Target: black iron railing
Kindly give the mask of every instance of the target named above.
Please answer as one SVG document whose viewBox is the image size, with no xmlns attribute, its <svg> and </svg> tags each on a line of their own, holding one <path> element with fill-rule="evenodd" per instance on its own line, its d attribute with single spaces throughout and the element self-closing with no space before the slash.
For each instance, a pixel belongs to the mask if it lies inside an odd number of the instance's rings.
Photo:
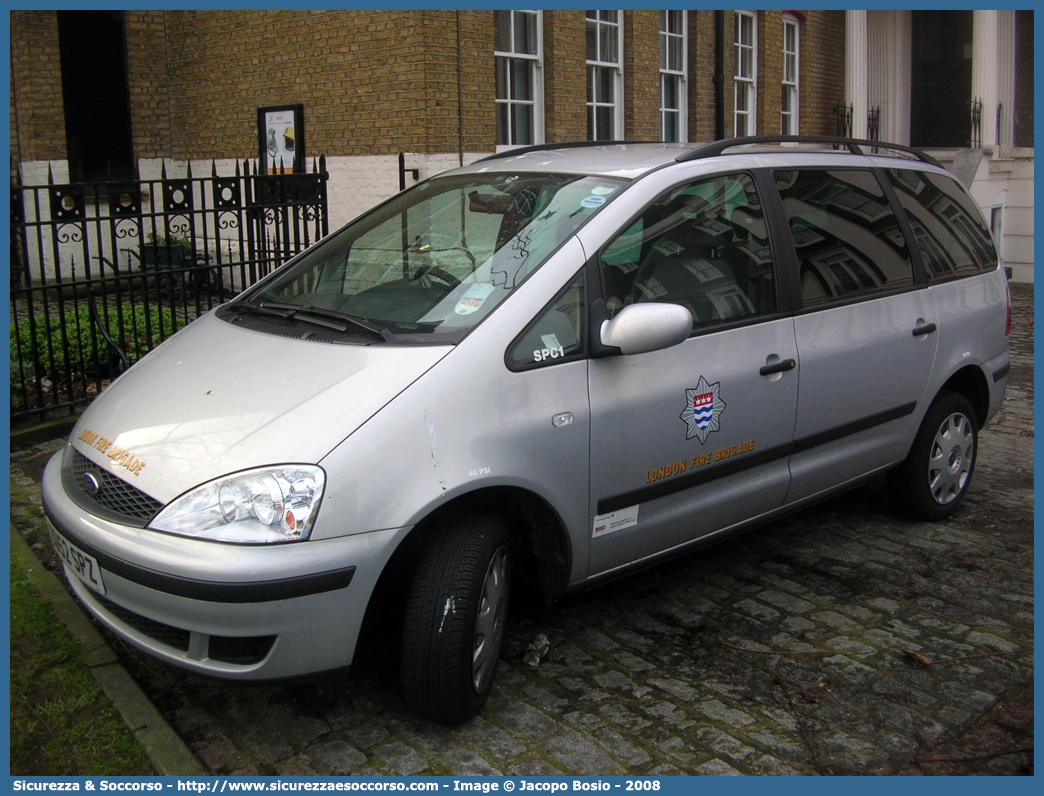
<svg viewBox="0 0 1044 796">
<path fill-rule="evenodd" d="M 868 108 L 867 121 L 867 139 L 873 141 L 880 141 L 880 129 L 881 111 L 880 107 Z"/>
<path fill-rule="evenodd" d="M 980 148 L 982 139 L 982 114 L 983 108 L 981 99 L 976 98 L 971 100 L 970 107 L 971 127 L 970 136 L 969 147 L 975 149 Z"/>
<path fill-rule="evenodd" d="M 836 137 L 851 138 L 853 134 L 853 115 L 854 109 L 852 104 L 839 103 L 834 106 L 835 118 Z"/>
<path fill-rule="evenodd" d="M 321 158 L 308 174 L 260 175 L 251 162 L 236 163 L 233 174 L 222 176 L 213 162 L 206 176 L 197 176 L 189 165 L 176 175 L 164 165 L 153 179 L 58 185 L 50 174 L 47 185 L 11 187 L 11 421 L 31 419 L 56 409 L 71 409 L 89 402 L 124 366 L 118 348 L 131 363 L 185 324 L 243 290 L 328 232 L 326 159 Z"/>
</svg>

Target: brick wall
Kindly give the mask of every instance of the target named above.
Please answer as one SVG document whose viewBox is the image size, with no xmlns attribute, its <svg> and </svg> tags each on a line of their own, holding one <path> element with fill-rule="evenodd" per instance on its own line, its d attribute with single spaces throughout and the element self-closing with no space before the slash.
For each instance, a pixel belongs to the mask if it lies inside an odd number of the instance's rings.
<svg viewBox="0 0 1044 796">
<path fill-rule="evenodd" d="M 724 133 L 725 137 L 733 137 L 735 133 L 735 75 L 736 71 L 735 36 L 736 14 L 727 10 L 724 15 L 723 58 L 723 103 Z"/>
<path fill-rule="evenodd" d="M 412 52 L 410 56 L 420 59 L 422 66 L 424 116 L 419 120 L 425 140 L 424 152 L 457 152 L 460 139 L 458 105 L 457 12 L 451 11 L 418 11 L 422 44 L 421 52 Z M 492 150 L 495 139 L 495 117 L 494 112 L 495 90 L 493 23 L 492 11 L 466 11 L 459 11 L 461 35 L 461 77 L 459 82 L 463 89 L 463 152 Z"/>
<path fill-rule="evenodd" d="M 303 103 L 307 153 L 335 155 L 387 154 L 402 151 L 457 151 L 458 143 L 456 13 L 452 11 L 218 12 L 175 11 L 166 13 L 168 62 L 173 96 L 173 157 L 246 156 L 256 152 L 256 109 L 261 106 Z M 461 26 L 465 148 L 490 149 L 494 136 L 493 95 L 492 12 L 462 11 Z"/>
<path fill-rule="evenodd" d="M 659 94 L 659 10 L 627 11 L 624 16 L 624 101 L 625 127 L 622 139 L 635 141 L 660 141 Z"/>
<path fill-rule="evenodd" d="M 800 133 L 806 135 L 836 135 L 835 105 L 844 102 L 845 15 L 845 11 L 812 11 L 800 26 L 800 79 L 799 83 Z"/>
<path fill-rule="evenodd" d="M 169 155 L 172 149 L 171 132 L 172 108 L 166 69 L 166 34 L 165 11 L 127 11 L 125 15 L 125 30 L 127 45 L 127 64 L 134 154 L 136 158 L 154 158 Z"/>
<path fill-rule="evenodd" d="M 65 157 L 66 147 L 57 20 L 56 11 L 10 11 L 12 107 L 12 124 L 16 119 L 19 130 L 11 137 L 12 157 L 20 161 L 61 159 Z"/>
<path fill-rule="evenodd" d="M 583 141 L 587 139 L 585 11 L 549 10 L 544 12 L 545 94 L 545 129 L 547 142 Z"/>
<path fill-rule="evenodd" d="M 17 117 L 17 108 L 15 100 L 14 86 L 13 82 L 9 81 L 10 107 L 9 121 L 10 133 L 10 177 L 12 184 L 16 181 L 17 176 L 18 164 L 20 162 Z"/>
<path fill-rule="evenodd" d="M 782 83 L 782 50 L 783 44 L 781 11 L 766 10 L 758 12 L 758 117 L 757 134 L 762 135 L 775 135 L 780 133 L 781 123 Z"/>
<path fill-rule="evenodd" d="M 715 139 L 715 115 L 716 99 L 714 77 L 716 67 L 715 48 L 715 12 L 706 10 L 689 10 L 688 15 L 688 62 L 689 68 L 688 91 L 688 130 L 689 140 L 707 142 Z"/>
<path fill-rule="evenodd" d="M 394 155 L 401 151 L 423 154 L 456 154 L 461 141 L 458 120 L 457 13 L 453 11 L 127 11 L 126 30 L 135 157 L 182 159 L 255 157 L 257 151 L 256 110 L 263 105 L 304 104 L 306 153 L 333 157 Z M 12 159 L 29 161 L 65 158 L 65 146 L 56 14 L 44 11 L 16 11 L 12 13 Z M 546 141 L 584 140 L 587 134 L 584 11 L 550 9 L 544 13 Z M 833 106 L 843 97 L 844 12 L 812 11 L 801 27 L 801 132 L 833 133 Z M 491 151 L 495 137 L 492 12 L 466 10 L 459 13 L 465 152 Z M 625 137 L 632 139 L 659 139 L 658 10 L 625 13 Z M 701 10 L 689 12 L 689 139 L 712 140 L 715 129 L 715 13 Z M 779 11 L 758 12 L 758 132 L 779 131 L 782 25 Z M 735 13 L 725 12 L 723 100 L 726 136 L 733 132 Z"/>
</svg>

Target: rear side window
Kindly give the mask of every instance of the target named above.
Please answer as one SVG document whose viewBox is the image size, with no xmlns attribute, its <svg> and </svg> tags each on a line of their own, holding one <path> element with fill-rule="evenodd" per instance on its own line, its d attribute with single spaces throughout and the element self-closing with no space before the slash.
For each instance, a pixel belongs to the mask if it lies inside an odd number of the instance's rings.
<svg viewBox="0 0 1044 796">
<path fill-rule="evenodd" d="M 674 189 L 651 205 L 636 221 L 609 244 L 600 257 L 607 310 L 610 318 L 628 304 L 650 302 L 676 303 L 688 308 L 693 316 L 694 328 L 708 327 L 775 312 L 777 308 L 773 261 L 761 201 L 751 176 L 742 173 L 715 177 Z"/>
<path fill-rule="evenodd" d="M 796 251 L 800 272 L 803 306 L 808 307 L 910 287 L 914 284 L 912 263 L 909 250 L 898 220 L 874 173 L 867 170 L 804 170 L 800 171 L 777 171 L 774 175 Z"/>
<path fill-rule="evenodd" d="M 935 282 L 972 275 L 995 269 L 997 265 L 997 255 L 992 238 L 981 213 L 969 195 L 956 180 L 942 175 L 910 170 L 888 170 L 887 173 L 912 228 L 928 281 Z"/>
</svg>

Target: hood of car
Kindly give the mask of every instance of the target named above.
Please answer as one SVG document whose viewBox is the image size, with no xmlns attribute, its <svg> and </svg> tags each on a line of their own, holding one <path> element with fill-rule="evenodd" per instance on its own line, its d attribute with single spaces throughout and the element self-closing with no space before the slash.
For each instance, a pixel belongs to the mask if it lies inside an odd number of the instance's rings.
<svg viewBox="0 0 1044 796">
<path fill-rule="evenodd" d="M 210 316 L 201 317 L 134 365 L 88 407 L 70 436 L 72 446 L 90 459 L 164 504 L 193 487 L 229 473 L 253 467 L 284 463 L 315 463 L 449 352 L 447 346 L 341 345 L 295 339 L 241 329 Z"/>
</svg>

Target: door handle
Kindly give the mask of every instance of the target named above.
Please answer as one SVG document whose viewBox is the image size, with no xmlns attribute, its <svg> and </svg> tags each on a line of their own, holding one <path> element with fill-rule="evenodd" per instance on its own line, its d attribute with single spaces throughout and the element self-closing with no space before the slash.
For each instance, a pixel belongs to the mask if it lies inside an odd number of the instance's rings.
<svg viewBox="0 0 1044 796">
<path fill-rule="evenodd" d="M 760 375 L 766 376 L 791 370 L 796 367 L 796 361 L 793 359 L 786 359 L 772 364 L 766 365 L 760 368 Z"/>
<path fill-rule="evenodd" d="M 912 332 L 913 336 L 917 337 L 935 332 L 938 326 L 934 323 L 929 323 L 921 325 L 915 327 Z"/>
</svg>

